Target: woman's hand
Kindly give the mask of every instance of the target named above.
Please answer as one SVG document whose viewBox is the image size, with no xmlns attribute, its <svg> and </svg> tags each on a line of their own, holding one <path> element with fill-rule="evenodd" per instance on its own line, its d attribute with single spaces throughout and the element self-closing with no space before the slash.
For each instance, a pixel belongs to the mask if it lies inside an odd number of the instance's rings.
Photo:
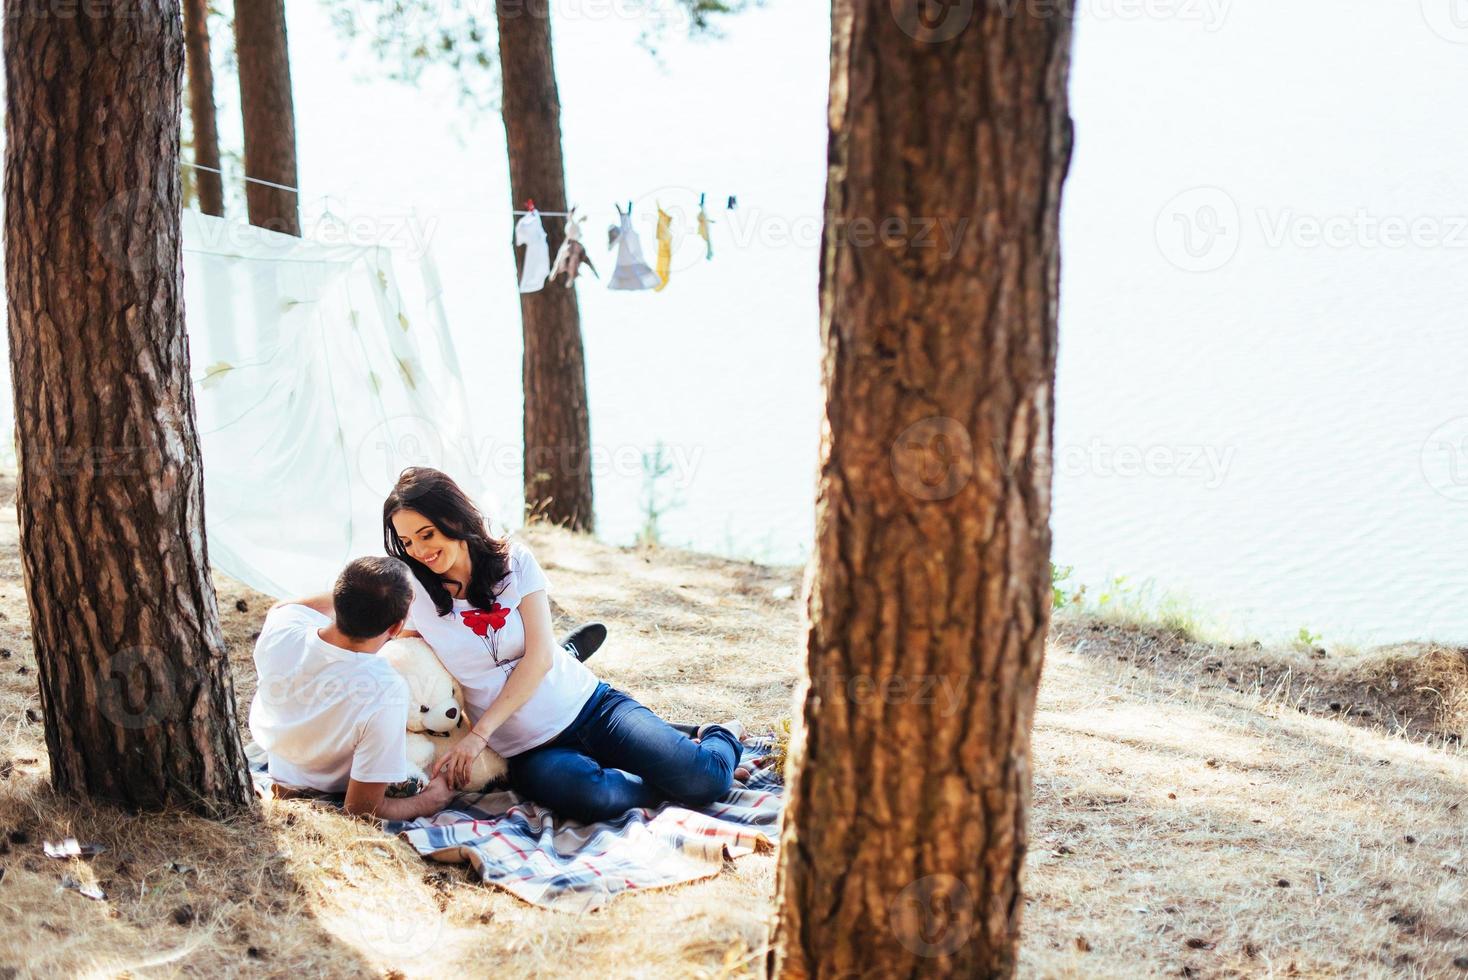
<svg viewBox="0 0 1468 980">
<path fill-rule="evenodd" d="M 437 778 L 441 773 L 454 789 L 462 789 L 468 785 L 474 761 L 487 746 L 487 738 L 472 730 L 448 752 L 435 763 L 430 775 Z"/>
<path fill-rule="evenodd" d="M 510 717 L 531 699 L 542 681 L 552 668 L 559 649 L 553 638 L 550 609 L 546 592 L 542 589 L 522 597 L 518 607 L 523 622 L 525 634 L 525 651 L 523 656 L 515 662 L 509 677 L 499 693 L 476 723 L 476 728 L 495 731 L 507 722 Z"/>
</svg>

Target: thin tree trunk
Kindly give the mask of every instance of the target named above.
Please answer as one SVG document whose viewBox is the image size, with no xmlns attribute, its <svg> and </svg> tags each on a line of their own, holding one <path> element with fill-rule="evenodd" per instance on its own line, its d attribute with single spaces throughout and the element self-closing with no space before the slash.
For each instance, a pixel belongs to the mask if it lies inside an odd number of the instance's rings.
<svg viewBox="0 0 1468 980">
<path fill-rule="evenodd" d="M 18 504 L 21 556 L 30 610 L 53 785 L 60 791 L 88 794 L 144 810 L 176 805 L 202 811 L 249 802 L 249 784 L 203 532 L 203 491 L 181 288 L 179 153 L 183 41 L 178 0 L 120 0 L 88 6 L 86 15 L 59 17 L 23 0 L 7 0 L 4 45 L 7 96 L 5 210 L 8 325 L 19 457 Z"/>
<path fill-rule="evenodd" d="M 220 155 L 208 24 L 209 0 L 183 0 L 189 104 L 193 136 L 194 163 L 198 165 L 193 174 L 202 213 L 221 217 L 225 215 L 222 178 L 217 172 L 220 168 Z"/>
<path fill-rule="evenodd" d="M 527 514 L 578 530 L 593 531 L 594 523 L 586 381 L 579 311 L 575 289 L 553 284 L 538 292 L 522 294 L 524 422 L 524 495 Z M 501 0 L 496 5 L 503 90 L 502 111 L 507 137 L 512 199 L 517 210 L 532 198 L 541 211 L 567 211 L 558 96 L 547 5 Z M 547 219 L 547 233 L 564 233 L 560 219 Z M 554 251 L 559 243 L 553 236 L 550 247 Z"/>
<path fill-rule="evenodd" d="M 243 122 L 246 176 L 255 179 L 246 183 L 247 208 L 250 224 L 300 237 L 299 192 L 283 188 L 298 188 L 295 126 L 284 0 L 236 0 L 234 22 Z M 274 188 L 256 181 L 279 185 Z"/>
<path fill-rule="evenodd" d="M 808 600 L 807 662 L 783 834 L 773 972 L 782 977 L 1009 976 L 1015 971 L 1030 794 L 1030 734 L 1049 614 L 1050 466 L 1058 288 L 1058 214 L 1070 143 L 1067 91 L 1071 12 L 1068 0 L 1049 5 L 932 4 L 916 0 L 835 0 L 828 195 L 821 282 L 826 407 L 818 491 L 816 544 Z"/>
</svg>

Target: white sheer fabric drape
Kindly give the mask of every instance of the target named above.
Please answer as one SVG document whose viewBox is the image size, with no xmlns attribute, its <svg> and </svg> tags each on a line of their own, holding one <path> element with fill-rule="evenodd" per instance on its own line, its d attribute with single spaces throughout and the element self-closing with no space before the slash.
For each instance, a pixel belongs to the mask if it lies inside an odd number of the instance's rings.
<svg viewBox="0 0 1468 980">
<path fill-rule="evenodd" d="M 325 591 L 349 557 L 383 553 L 381 504 L 403 466 L 435 465 L 451 473 L 474 499 L 492 507 L 475 473 L 475 445 L 459 366 L 442 310 L 436 273 L 429 255 L 415 257 L 381 247 L 306 241 L 187 211 L 183 223 L 186 314 L 205 478 L 206 526 L 211 564 L 257 589 L 278 597 Z"/>
</svg>

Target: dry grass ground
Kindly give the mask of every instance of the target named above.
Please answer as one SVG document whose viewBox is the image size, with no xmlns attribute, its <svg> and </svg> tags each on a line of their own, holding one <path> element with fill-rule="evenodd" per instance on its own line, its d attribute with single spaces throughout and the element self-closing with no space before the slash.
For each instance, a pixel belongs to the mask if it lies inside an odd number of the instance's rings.
<svg viewBox="0 0 1468 980">
<path fill-rule="evenodd" d="M 1036 731 L 1035 796 L 1022 971 L 1031 976 L 1445 976 L 1468 951 L 1468 759 L 1457 744 L 1425 734 L 1452 727 L 1453 651 L 1443 651 L 1440 706 L 1423 694 L 1416 710 L 1370 693 L 1417 684 L 1401 651 L 1383 675 L 1364 654 L 1343 667 L 1305 653 L 1201 646 L 1156 632 L 1061 620 L 1047 662 Z M 364 824 L 298 801 L 272 802 L 222 825 L 184 816 L 135 817 L 59 799 L 50 790 L 34 672 L 12 515 L 6 507 L 0 529 L 0 688 L 0 916 L 0 975 L 328 975 L 708 977 L 751 975 L 767 938 L 775 858 L 752 854 L 706 882 L 621 899 L 582 918 L 544 912 L 475 882 L 458 867 L 433 865 Z M 667 551 L 650 554 L 612 548 L 555 531 L 532 530 L 528 540 L 550 572 L 558 621 L 603 618 L 613 635 L 593 664 L 599 673 L 674 720 L 736 718 L 765 729 L 787 717 L 799 653 L 799 600 L 775 597 L 781 586 L 799 590 L 799 573 Z M 221 578 L 220 599 L 241 708 L 252 694 L 251 637 L 270 600 Z M 70 835 L 108 848 L 91 862 L 47 860 L 41 842 Z M 102 902 L 59 887 L 67 874 L 107 892 Z"/>
</svg>

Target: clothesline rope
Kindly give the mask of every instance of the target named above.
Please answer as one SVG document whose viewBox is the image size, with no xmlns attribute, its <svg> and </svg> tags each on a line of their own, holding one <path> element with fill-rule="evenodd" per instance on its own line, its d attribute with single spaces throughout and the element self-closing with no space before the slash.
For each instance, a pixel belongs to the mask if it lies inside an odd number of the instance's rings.
<svg viewBox="0 0 1468 980">
<path fill-rule="evenodd" d="M 297 188 L 265 180 L 242 175 L 241 179 L 248 183 L 253 183 L 294 193 L 299 197 L 300 192 Z M 229 176 L 219 169 L 180 160 L 180 165 L 224 176 Z"/>
<path fill-rule="evenodd" d="M 299 208 L 303 206 L 300 202 L 301 194 L 298 188 L 241 174 L 240 179 L 247 183 L 253 183 L 297 194 Z M 335 197 L 340 201 L 363 203 L 382 204 L 387 202 L 379 202 L 337 194 L 325 194 L 312 199 L 316 201 L 326 201 L 328 213 L 331 198 Z M 187 161 L 179 160 L 180 166 L 208 172 L 225 177 L 229 176 L 223 170 Z M 537 211 L 543 217 L 570 217 L 573 212 L 557 211 Z M 484 214 L 498 214 L 503 212 L 473 208 L 456 208 L 454 211 Z M 518 217 L 533 212 L 525 210 L 512 210 L 511 215 Z M 419 208 L 415 206 L 410 209 L 416 212 Z M 729 210 L 716 208 L 714 210 Z"/>
</svg>

